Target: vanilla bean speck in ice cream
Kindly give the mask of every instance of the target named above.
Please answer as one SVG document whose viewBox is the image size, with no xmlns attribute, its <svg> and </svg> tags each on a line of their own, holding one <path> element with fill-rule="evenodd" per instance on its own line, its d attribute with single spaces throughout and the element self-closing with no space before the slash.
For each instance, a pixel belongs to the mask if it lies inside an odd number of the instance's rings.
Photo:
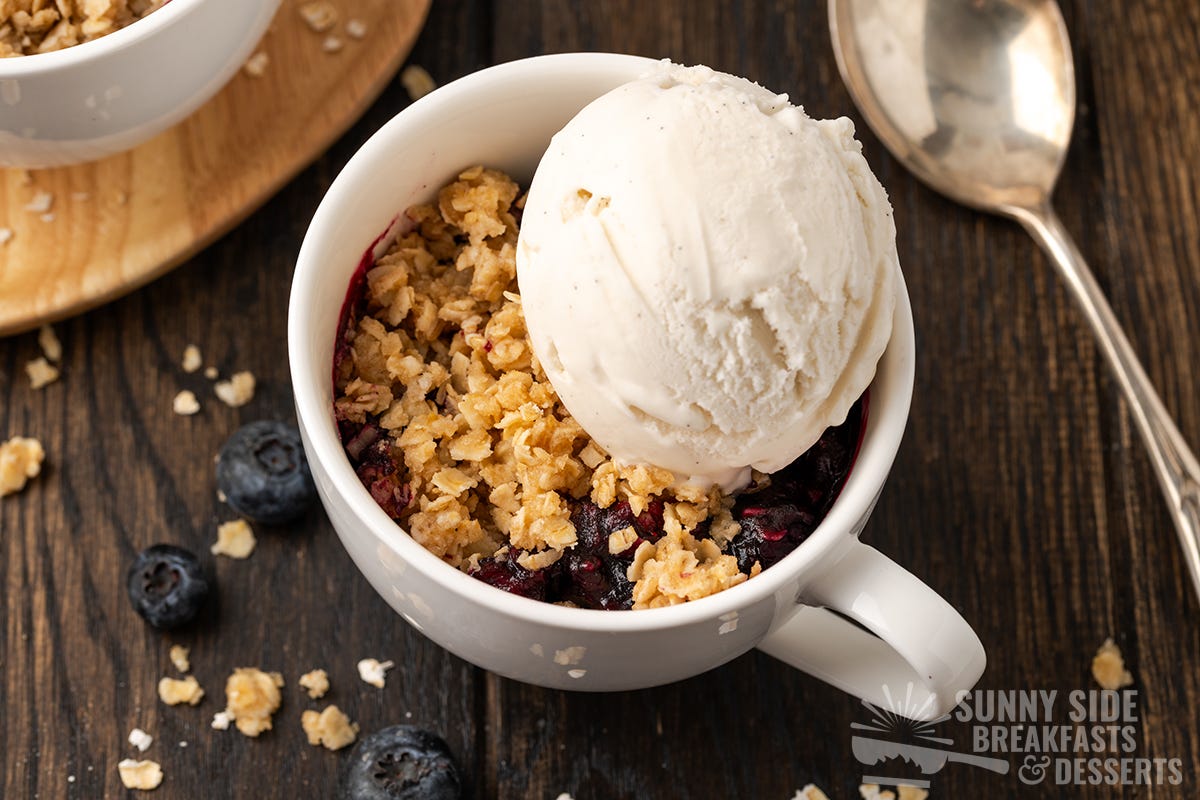
<svg viewBox="0 0 1200 800">
<path fill-rule="evenodd" d="M 798 106 L 752 82 L 710 69 L 663 62 L 646 76 L 613 90 L 585 107 L 552 139 L 528 192 L 517 249 L 517 272 L 532 347 L 559 397 L 585 430 L 619 462 L 668 468 L 685 482 L 734 490 L 746 485 L 753 468 L 769 473 L 783 468 L 809 448 L 827 427 L 840 424 L 871 381 L 891 331 L 899 270 L 891 205 L 863 157 L 849 119 L 813 120 Z"/>
</svg>

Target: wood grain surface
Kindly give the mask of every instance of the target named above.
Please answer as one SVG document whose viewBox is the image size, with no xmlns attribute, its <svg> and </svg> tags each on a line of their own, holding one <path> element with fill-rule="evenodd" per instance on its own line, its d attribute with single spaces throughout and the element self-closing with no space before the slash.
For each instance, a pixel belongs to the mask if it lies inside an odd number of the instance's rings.
<svg viewBox="0 0 1200 800">
<path fill-rule="evenodd" d="M 0 500 L 0 731 L 0 794 L 5 798 L 126 798 L 114 765 L 134 752 L 124 739 L 138 725 L 157 737 L 147 755 L 162 763 L 166 779 L 153 798 L 333 798 L 341 755 L 310 748 L 298 727 L 301 710 L 314 706 L 295 687 L 296 676 L 316 665 L 330 670 L 333 701 L 369 730 L 405 720 L 442 732 L 458 754 L 477 798 L 740 798 L 786 800 L 811 781 L 837 799 L 855 798 L 862 769 L 850 750 L 851 722 L 869 719 L 858 702 L 755 652 L 681 684 L 607 697 L 547 691 L 488 675 L 434 646 L 396 617 L 358 574 L 320 512 L 285 530 L 259 530 L 259 549 L 244 563 L 206 556 L 217 523 L 231 515 L 214 497 L 211 456 L 238 424 L 262 417 L 292 417 L 284 338 L 290 271 L 308 220 L 336 172 L 369 134 L 409 101 L 394 81 L 358 125 L 244 224 L 170 275 L 127 297 L 58 326 L 66 353 L 61 381 L 32 392 L 22 366 L 38 352 L 32 333 L 0 342 L 0 435 L 34 435 L 47 445 L 47 469 L 23 494 Z M 1086 690 L 1092 653 L 1110 635 L 1124 648 L 1139 691 L 1135 757 L 1180 760 L 1183 786 L 1022 785 L 1014 774 L 996 775 L 953 763 L 933 777 L 933 798 L 1181 798 L 1195 796 L 1200 754 L 1200 627 L 1175 536 L 1127 412 L 1078 315 L 1040 253 L 1016 226 L 954 206 L 923 188 L 859 125 L 866 153 L 895 204 L 901 258 L 914 306 L 919 352 L 913 413 L 897 464 L 864 537 L 921 576 L 973 622 L 991 658 L 982 688 Z M 1188 440 L 1200 446 L 1200 142 L 1200 7 L 1188 0 L 1136 3 L 1076 0 L 1066 6 L 1080 85 L 1076 134 L 1056 201 Z M 436 2 L 412 58 L 443 82 L 492 63 L 550 51 L 615 50 L 710 64 L 788 92 L 814 115 L 857 115 L 836 74 L 821 3 L 696 1 L 532 2 Z M 125 567 L 137 550 L 162 540 L 203 552 L 219 579 L 219 599 L 193 628 L 172 637 L 150 631 L 130 609 L 121 583 Z M 243 664 L 283 671 L 289 683 L 275 730 L 255 741 L 208 729 L 228 671 Z M 236 411 L 217 403 L 205 378 L 180 371 L 179 354 L 193 341 L 223 373 L 250 368 L 261 380 L 254 402 Z M 198 708 L 162 706 L 154 695 L 172 641 L 192 646 L 194 671 L 209 694 Z M 365 655 L 398 662 L 382 691 L 359 682 L 353 665 Z M 191 419 L 171 414 L 171 398 L 181 387 L 196 390 L 205 408 Z M 946 725 L 959 750 L 970 750 L 969 725 Z"/>
<path fill-rule="evenodd" d="M 420 29 L 431 0 L 339 0 L 340 24 L 326 33 L 313 32 L 298 13 L 299 0 L 285 0 L 257 50 L 270 59 L 261 77 L 238 71 L 225 88 L 188 119 L 133 150 L 97 162 L 47 170 L 0 170 L 0 224 L 16 234 L 0 251 L 0 336 L 76 313 L 122 295 L 185 261 L 241 221 L 326 148 L 364 112 L 394 75 Z M 54 196 L 53 214 L 46 218 L 25 208 L 40 191 Z M 359 39 L 347 34 L 344 23 L 351 18 L 364 22 L 370 34 Z M 331 35 L 343 42 L 341 51 L 327 53 L 321 45 Z"/>
</svg>

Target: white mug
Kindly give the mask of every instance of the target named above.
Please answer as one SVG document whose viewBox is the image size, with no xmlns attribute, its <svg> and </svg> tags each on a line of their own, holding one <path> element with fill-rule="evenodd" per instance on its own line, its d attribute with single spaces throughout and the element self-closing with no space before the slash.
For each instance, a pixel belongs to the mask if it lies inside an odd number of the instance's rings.
<svg viewBox="0 0 1200 800">
<path fill-rule="evenodd" d="M 893 331 L 870 391 L 870 409 L 860 452 L 838 500 L 811 537 L 780 562 L 738 586 L 682 605 L 638 611 L 608 611 L 563 607 L 508 594 L 447 565 L 408 536 L 375 502 L 360 482 L 339 441 L 333 414 L 332 360 L 340 313 L 352 275 L 368 247 L 380 254 L 389 242 L 378 239 L 408 206 L 428 200 L 464 168 L 480 163 L 506 171 L 526 185 L 552 135 L 589 101 L 646 71 L 655 62 L 629 55 L 566 54 L 532 58 L 485 69 L 435 90 L 391 119 L 355 155 L 333 183 L 314 216 L 300 252 L 290 299 L 288 341 L 299 424 L 316 484 L 333 526 L 361 572 L 406 621 L 456 655 L 501 675 L 546 687 L 595 691 L 628 690 L 672 682 L 709 670 L 756 647 L 841 689 L 886 707 L 906 697 L 900 712 L 927 720 L 947 712 L 978 679 L 985 666 L 985 653 L 975 632 L 943 598 L 880 552 L 858 540 L 893 463 L 907 419 L 914 376 L 914 339 L 910 304 L 901 280 Z"/>
</svg>

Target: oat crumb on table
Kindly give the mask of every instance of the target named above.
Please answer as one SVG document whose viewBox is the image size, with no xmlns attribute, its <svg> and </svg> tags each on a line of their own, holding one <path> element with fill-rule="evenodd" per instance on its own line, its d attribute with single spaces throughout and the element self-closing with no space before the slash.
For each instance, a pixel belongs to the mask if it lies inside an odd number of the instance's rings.
<svg viewBox="0 0 1200 800">
<path fill-rule="evenodd" d="M 118 772 L 123 785 L 127 788 L 147 791 L 155 789 L 161 784 L 163 777 L 161 766 L 156 762 L 148 760 L 141 761 L 130 759 L 124 759 L 118 763 Z"/>
<path fill-rule="evenodd" d="M 1094 680 L 1104 689 L 1115 690 L 1130 686 L 1133 682 L 1133 676 L 1126 668 L 1123 656 L 1119 648 L 1110 636 L 1101 646 L 1092 660 L 1091 669 Z"/>
<path fill-rule="evenodd" d="M 169 658 L 178 672 L 187 674 L 190 670 L 190 648 L 185 646 L 176 644 L 171 646 L 169 652 Z"/>
<path fill-rule="evenodd" d="M 415 101 L 428 94 L 438 87 L 429 72 L 419 65 L 412 64 L 405 67 L 401 73 L 400 80 L 410 98 Z"/>
<path fill-rule="evenodd" d="M 39 215 L 47 213 L 51 210 L 54 202 L 54 195 L 43 190 L 39 190 L 34 195 L 32 199 L 24 207 L 26 211 Z"/>
<path fill-rule="evenodd" d="M 285 685 L 282 675 L 277 672 L 268 673 L 256 668 L 237 668 L 228 678 L 226 684 L 227 707 L 225 711 L 241 733 L 250 737 L 256 737 L 264 731 L 272 729 L 272 717 L 279 708 L 282 700 L 280 689 Z M 214 728 L 217 721 L 214 717 Z"/>
<path fill-rule="evenodd" d="M 245 405 L 253 399 L 257 382 L 252 372 L 246 371 L 240 371 L 232 375 L 228 381 L 222 381 L 215 384 L 214 389 L 215 394 L 222 402 L 231 407 L 239 407 Z"/>
<path fill-rule="evenodd" d="M 211 723 L 211 728 L 215 730 L 227 730 L 233 720 L 232 716 L 225 710 L 215 713 Z"/>
<path fill-rule="evenodd" d="M 368 29 L 366 23 L 359 19 L 352 18 L 347 21 L 345 27 L 346 33 L 352 38 L 361 40 L 366 36 Z"/>
<path fill-rule="evenodd" d="M 139 728 L 134 728 L 130 733 L 128 737 L 128 742 L 140 752 L 144 752 L 150 747 L 153 742 L 153 737 L 143 730 Z"/>
<path fill-rule="evenodd" d="M 307 692 L 308 696 L 312 699 L 318 699 L 324 696 L 328 692 L 330 685 L 327 673 L 324 669 L 314 669 L 300 676 L 298 680 L 298 685 Z"/>
<path fill-rule="evenodd" d="M 56 381 L 60 376 L 60 370 L 51 364 L 43 355 L 28 362 L 25 367 L 26 374 L 29 378 L 32 389 L 38 390 Z"/>
<path fill-rule="evenodd" d="M 792 800 L 829 800 L 828 796 L 819 788 L 813 784 L 809 784 L 797 791 Z"/>
<path fill-rule="evenodd" d="M 336 53 L 342 50 L 344 45 L 343 41 L 339 37 L 332 35 L 325 37 L 322 43 L 322 50 L 327 53 Z"/>
<path fill-rule="evenodd" d="M 172 403 L 172 409 L 175 414 L 183 416 L 190 416 L 199 412 L 201 408 L 200 404 L 194 392 L 187 390 L 182 390 L 174 396 Z"/>
<path fill-rule="evenodd" d="M 0 445 L 0 497 L 15 493 L 22 490 L 30 479 L 37 477 L 40 473 L 45 454 L 41 443 L 36 439 L 18 436 L 12 438 Z"/>
<path fill-rule="evenodd" d="M 203 359 L 199 347 L 193 344 L 188 344 L 184 350 L 181 362 L 181 367 L 185 373 L 193 373 L 200 369 L 203 363 Z"/>
<path fill-rule="evenodd" d="M 162 702 L 171 706 L 183 704 L 194 706 L 201 701 L 205 693 L 194 676 L 188 676 L 182 679 L 167 677 L 161 678 L 158 684 L 158 694 Z"/>
<path fill-rule="evenodd" d="M 39 329 L 38 338 L 39 345 L 46 359 L 52 362 L 59 363 L 62 359 L 63 351 L 61 343 L 52 326 L 45 324 Z"/>
<path fill-rule="evenodd" d="M 301 724 L 310 745 L 323 746 L 330 751 L 336 751 L 354 742 L 360 729 L 351 719 L 335 705 L 330 705 L 320 712 L 308 709 L 302 713 Z"/>
<path fill-rule="evenodd" d="M 241 519 L 219 524 L 217 531 L 217 541 L 211 546 L 210 551 L 213 555 L 222 555 L 236 559 L 247 559 L 255 549 L 256 539 L 250 526 L 246 521 Z"/>
<path fill-rule="evenodd" d="M 378 688 L 384 688 L 386 680 L 386 672 L 396 666 L 392 660 L 381 662 L 373 658 L 361 659 L 357 664 L 357 668 L 362 681 Z"/>
<path fill-rule="evenodd" d="M 0 246 L 7 244 L 14 237 L 14 233 L 12 229 L 7 227 L 0 227 Z"/>
<path fill-rule="evenodd" d="M 333 3 L 328 0 L 318 0 L 314 2 L 307 2 L 301 5 L 299 9 L 300 14 L 310 29 L 315 32 L 325 32 L 331 29 L 338 23 L 338 12 Z"/>
<path fill-rule="evenodd" d="M 269 54 L 263 51 L 258 51 L 249 57 L 243 65 L 242 70 L 249 76 L 255 78 L 261 77 L 265 74 L 270 62 Z"/>
</svg>

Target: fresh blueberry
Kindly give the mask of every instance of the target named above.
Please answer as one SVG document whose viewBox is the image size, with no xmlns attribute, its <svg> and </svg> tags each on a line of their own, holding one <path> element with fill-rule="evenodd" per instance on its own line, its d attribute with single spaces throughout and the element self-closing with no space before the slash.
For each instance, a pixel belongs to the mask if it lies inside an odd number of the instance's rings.
<svg viewBox="0 0 1200 800">
<path fill-rule="evenodd" d="M 356 747 L 344 768 L 338 796 L 339 800 L 459 800 L 462 796 L 462 782 L 458 767 L 445 742 L 433 733 L 412 726 L 398 725 L 383 729 L 363 738 Z"/>
<path fill-rule="evenodd" d="M 175 628 L 188 622 L 196 616 L 209 592 L 209 583 L 196 556 L 187 550 L 170 545 L 158 544 L 140 552 L 127 573 L 127 590 L 135 610 L 151 625 L 160 629 Z"/>
<path fill-rule="evenodd" d="M 278 421 L 259 421 L 244 426 L 234 433 L 221 449 L 216 468 L 216 483 L 229 506 L 242 515 L 256 522 L 273 525 L 289 522 L 304 514 L 316 499 L 316 490 L 307 462 L 298 430 L 292 426 Z"/>
</svg>

